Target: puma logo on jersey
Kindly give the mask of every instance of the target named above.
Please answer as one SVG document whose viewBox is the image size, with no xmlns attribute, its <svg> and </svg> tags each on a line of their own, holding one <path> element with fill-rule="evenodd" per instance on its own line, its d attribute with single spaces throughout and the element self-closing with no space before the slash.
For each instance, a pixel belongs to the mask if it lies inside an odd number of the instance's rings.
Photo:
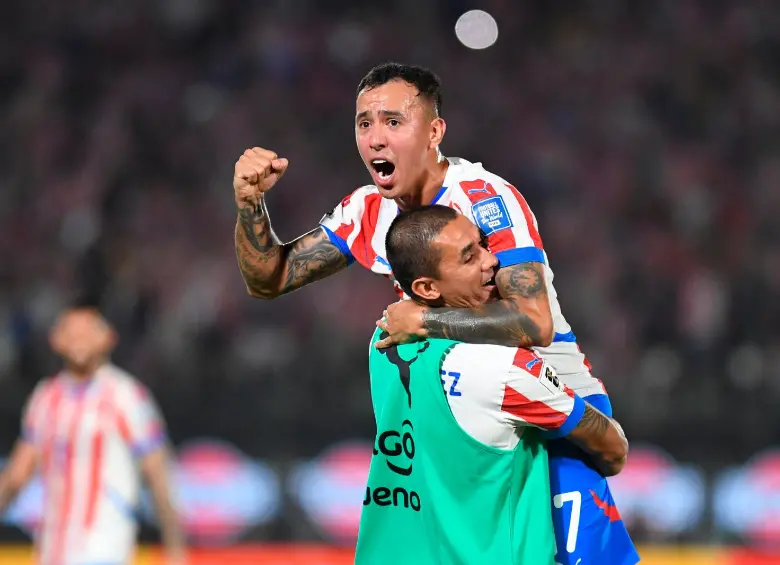
<svg viewBox="0 0 780 565">
<path fill-rule="evenodd" d="M 412 399 L 410 387 L 411 373 L 411 364 L 415 362 L 419 357 L 429 346 L 430 342 L 426 341 L 418 351 L 417 355 L 408 361 L 400 357 L 397 346 L 393 346 L 387 349 L 380 349 L 381 354 L 387 355 L 389 361 L 397 367 L 401 383 L 407 395 L 409 408 L 412 408 Z M 385 339 L 389 334 L 383 331 L 380 335 L 380 339 Z"/>
</svg>

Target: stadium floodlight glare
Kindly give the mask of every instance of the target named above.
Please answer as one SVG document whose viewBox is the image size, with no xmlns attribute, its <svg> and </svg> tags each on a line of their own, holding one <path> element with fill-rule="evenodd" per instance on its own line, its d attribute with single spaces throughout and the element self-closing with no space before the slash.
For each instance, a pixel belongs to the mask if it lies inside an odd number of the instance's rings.
<svg viewBox="0 0 780 565">
<path fill-rule="evenodd" d="M 498 28 L 496 20 L 488 13 L 482 10 L 470 10 L 459 17 L 455 25 L 455 32 L 458 39 L 463 45 L 471 49 L 484 49 L 491 46 L 496 42 L 498 35 Z"/>
</svg>

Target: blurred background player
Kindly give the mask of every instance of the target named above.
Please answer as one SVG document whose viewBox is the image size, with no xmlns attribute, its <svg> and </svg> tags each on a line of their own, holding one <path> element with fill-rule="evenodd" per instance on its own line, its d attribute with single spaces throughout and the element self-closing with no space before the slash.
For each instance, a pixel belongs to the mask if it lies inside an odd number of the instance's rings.
<svg viewBox="0 0 780 565">
<path fill-rule="evenodd" d="M 591 368 L 561 310 L 535 216 L 521 193 L 504 179 L 484 169 L 481 164 L 443 156 L 440 149 L 447 127 L 441 116 L 442 95 L 439 78 L 427 68 L 386 62 L 371 69 L 358 84 L 354 127 L 358 151 L 374 183 L 357 189 L 321 220 L 321 226 L 291 242 L 283 244 L 272 231 L 264 196 L 287 170 L 288 160 L 262 147 L 247 150 L 234 166 L 234 192 L 239 214 L 234 239 L 239 265 L 249 293 L 258 298 L 272 299 L 340 271 L 355 261 L 373 272 L 392 278 L 385 248 L 387 230 L 400 211 L 427 204 L 441 204 L 460 211 L 484 233 L 491 251 L 501 262 L 494 281 L 501 300 L 471 308 L 431 308 L 406 300 L 393 306 L 380 327 L 390 335 L 374 345 L 382 347 L 420 337 L 437 337 L 469 342 L 535 348 L 569 387 L 610 417 L 613 410 L 602 382 L 591 374 Z M 550 444 L 550 474 L 556 503 L 553 512 L 560 536 L 558 561 L 564 565 L 575 565 L 579 559 L 611 565 L 635 564 L 638 558 L 622 521 L 616 520 L 598 546 L 579 547 L 566 541 L 581 525 L 571 507 L 559 501 L 579 496 L 600 504 L 606 517 L 618 515 L 606 479 L 587 463 L 585 454 L 563 441 Z"/>
<path fill-rule="evenodd" d="M 370 350 L 371 393 L 378 428 L 358 538 L 356 563 L 366 564 L 525 563 L 552 565 L 555 546 L 546 442 L 539 437 L 537 427 L 577 443 L 590 454 L 595 465 L 607 476 L 617 474 L 624 466 L 629 445 L 619 429 L 558 379 L 553 369 L 530 349 L 427 338 L 423 342 Z M 429 206 L 398 214 L 387 234 L 387 254 L 397 280 L 408 296 L 422 303 L 437 307 L 472 307 L 497 300 L 493 279 L 499 265 L 476 226 L 450 207 Z M 608 526 L 605 517 L 597 528 L 590 529 L 582 535 L 601 537 Z M 593 515 L 598 509 L 586 503 L 582 514 Z M 377 329 L 371 342 L 381 339 L 382 331 Z"/>
<path fill-rule="evenodd" d="M 22 433 L 0 478 L 0 509 L 1 513 L 39 469 L 44 486 L 44 516 L 36 542 L 37 561 L 42 565 L 123 565 L 131 562 L 135 547 L 136 525 L 134 513 L 139 502 L 142 475 L 147 481 L 153 497 L 169 564 L 185 563 L 184 540 L 177 514 L 173 507 L 168 468 L 169 460 L 163 421 L 149 393 L 130 375 L 110 363 L 109 355 L 118 341 L 115 332 L 97 310 L 85 307 L 68 309 L 60 316 L 50 333 L 51 348 L 63 360 L 63 368 L 58 374 L 39 383 L 28 402 L 23 416 Z"/>
</svg>

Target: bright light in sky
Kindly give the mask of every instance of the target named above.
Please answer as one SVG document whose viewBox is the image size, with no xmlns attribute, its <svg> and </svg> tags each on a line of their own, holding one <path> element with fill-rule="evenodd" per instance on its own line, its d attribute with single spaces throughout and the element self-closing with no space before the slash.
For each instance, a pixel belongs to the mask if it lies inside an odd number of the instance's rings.
<svg viewBox="0 0 780 565">
<path fill-rule="evenodd" d="M 460 16 L 455 25 L 455 33 L 460 42 L 465 46 L 472 49 L 484 49 L 491 46 L 496 42 L 498 35 L 498 28 L 496 20 L 487 12 L 480 10 L 471 10 Z"/>
</svg>

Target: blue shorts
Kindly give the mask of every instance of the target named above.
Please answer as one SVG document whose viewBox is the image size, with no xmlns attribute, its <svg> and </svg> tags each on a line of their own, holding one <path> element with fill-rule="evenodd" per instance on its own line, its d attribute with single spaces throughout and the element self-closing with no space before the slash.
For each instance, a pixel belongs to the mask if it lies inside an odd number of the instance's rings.
<svg viewBox="0 0 780 565">
<path fill-rule="evenodd" d="M 614 503 L 607 481 L 589 462 L 587 455 L 567 440 L 557 439 L 548 441 L 551 488 L 553 499 L 552 512 L 557 552 L 555 560 L 557 565 L 635 565 L 640 559 Z M 608 416 L 612 415 L 611 403 L 606 395 L 591 395 L 583 399 Z"/>
</svg>

